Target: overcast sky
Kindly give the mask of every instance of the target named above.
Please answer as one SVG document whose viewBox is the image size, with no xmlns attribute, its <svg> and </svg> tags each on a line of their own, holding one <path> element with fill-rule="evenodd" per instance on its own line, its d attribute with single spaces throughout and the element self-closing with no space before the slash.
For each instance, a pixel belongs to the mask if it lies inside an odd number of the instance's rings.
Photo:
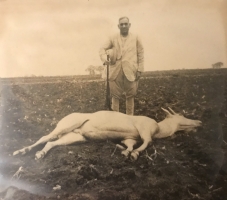
<svg viewBox="0 0 227 200">
<path fill-rule="evenodd" d="M 117 0 L 108 1 L 102 0 L 33 0 L 0 0 L 0 77 L 7 77 L 28 76 L 33 75 L 40 76 L 69 75 L 86 74 L 85 69 L 90 65 L 102 65 L 99 56 L 99 49 L 110 34 L 119 32 L 117 26 L 119 17 L 124 16 L 128 16 L 132 25 L 130 31 L 139 35 L 144 45 L 145 51 L 145 71 L 159 70 L 201 68 L 210 68 L 213 63 L 220 61 L 224 62 L 226 67 L 226 46 L 225 33 L 221 16 L 219 10 L 221 4 L 223 0 Z"/>
</svg>

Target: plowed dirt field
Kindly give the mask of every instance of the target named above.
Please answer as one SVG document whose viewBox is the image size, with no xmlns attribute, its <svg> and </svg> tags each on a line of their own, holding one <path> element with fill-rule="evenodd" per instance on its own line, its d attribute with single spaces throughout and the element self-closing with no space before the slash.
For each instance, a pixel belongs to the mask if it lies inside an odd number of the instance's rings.
<svg viewBox="0 0 227 200">
<path fill-rule="evenodd" d="M 160 109 L 170 107 L 188 118 L 202 120 L 203 126 L 195 133 L 186 134 L 182 132 L 177 133 L 175 137 L 154 140 L 147 150 L 142 153 L 136 162 L 132 162 L 121 155 L 120 149 L 111 157 L 116 145 L 109 141 L 57 147 L 51 150 L 43 159 L 36 161 L 34 156 L 36 151 L 40 150 L 42 146 L 38 147 L 33 151 L 23 156 L 12 156 L 13 152 L 31 144 L 54 129 L 58 121 L 65 116 L 73 112 L 93 112 L 105 109 L 105 83 L 99 79 L 80 81 L 46 81 L 24 83 L 12 80 L 1 83 L 0 132 L 0 199 L 13 199 L 17 200 L 36 199 L 81 199 L 97 200 L 113 199 L 138 200 L 142 199 L 163 200 L 189 200 L 193 199 L 216 200 L 227 199 L 227 82 L 227 69 L 218 70 L 186 70 L 182 73 L 174 72 L 147 74 L 140 81 L 138 94 L 135 100 L 135 115 L 142 115 L 150 117 L 159 122 L 165 118 L 165 113 Z M 145 156 L 154 153 L 155 149 L 158 153 L 157 158 L 152 161 Z M 125 112 L 125 107 L 122 99 L 121 112 Z M 22 171 L 13 177 L 21 166 Z M 57 185 L 61 186 L 59 190 L 53 190 Z"/>
</svg>

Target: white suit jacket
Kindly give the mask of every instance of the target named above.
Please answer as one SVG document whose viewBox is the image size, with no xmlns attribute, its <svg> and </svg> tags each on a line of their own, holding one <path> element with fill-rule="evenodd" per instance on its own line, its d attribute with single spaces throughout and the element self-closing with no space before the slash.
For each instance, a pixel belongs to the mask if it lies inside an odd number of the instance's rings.
<svg viewBox="0 0 227 200">
<path fill-rule="evenodd" d="M 125 75 L 129 81 L 135 81 L 136 77 L 136 72 L 138 71 L 143 72 L 144 70 L 144 51 L 143 46 L 140 40 L 137 35 L 132 35 L 134 34 L 129 33 L 123 47 L 122 41 L 121 38 L 120 33 L 109 38 L 109 39 L 103 46 L 100 50 L 99 54 L 102 61 L 104 62 L 104 58 L 106 57 L 106 50 L 113 49 L 116 54 L 115 56 L 116 58 L 116 62 L 111 64 L 109 68 L 109 80 L 111 81 L 115 80 L 121 68 L 121 66 L 123 70 Z"/>
</svg>

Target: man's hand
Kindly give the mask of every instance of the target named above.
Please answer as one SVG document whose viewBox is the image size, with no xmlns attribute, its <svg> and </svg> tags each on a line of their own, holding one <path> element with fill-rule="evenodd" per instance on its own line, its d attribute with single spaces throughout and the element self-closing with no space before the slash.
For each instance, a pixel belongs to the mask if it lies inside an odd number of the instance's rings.
<svg viewBox="0 0 227 200">
<path fill-rule="evenodd" d="M 136 75 L 136 79 L 134 80 L 138 81 L 140 79 L 141 75 L 142 72 L 138 71 L 137 71 Z"/>
<path fill-rule="evenodd" d="M 103 55 L 101 59 L 102 59 L 103 63 L 103 65 L 109 65 L 111 62 L 110 58 L 108 61 L 107 59 L 107 55 L 105 55 L 107 54 Z"/>
<path fill-rule="evenodd" d="M 110 65 L 111 61 L 106 59 L 103 64 L 104 65 Z"/>
</svg>

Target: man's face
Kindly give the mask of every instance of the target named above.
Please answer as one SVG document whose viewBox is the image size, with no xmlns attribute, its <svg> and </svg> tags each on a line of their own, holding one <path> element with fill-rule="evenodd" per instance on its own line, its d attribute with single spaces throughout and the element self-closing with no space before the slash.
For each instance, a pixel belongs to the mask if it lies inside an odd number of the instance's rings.
<svg viewBox="0 0 227 200">
<path fill-rule="evenodd" d="M 128 20 L 127 18 L 124 18 L 120 20 L 118 26 L 120 30 L 120 33 L 123 35 L 127 35 L 129 31 L 129 29 L 131 25 Z"/>
</svg>

